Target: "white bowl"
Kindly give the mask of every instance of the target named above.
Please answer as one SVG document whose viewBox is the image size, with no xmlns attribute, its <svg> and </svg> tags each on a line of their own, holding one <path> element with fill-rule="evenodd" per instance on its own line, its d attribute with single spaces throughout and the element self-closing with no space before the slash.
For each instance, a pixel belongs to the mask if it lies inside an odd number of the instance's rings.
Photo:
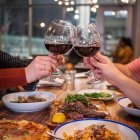
<svg viewBox="0 0 140 140">
<path fill-rule="evenodd" d="M 121 97 L 123 98 L 119 98 L 118 101 L 119 105 L 121 106 L 123 110 L 130 114 L 135 116 L 140 117 L 140 109 L 135 109 L 128 107 L 127 107 L 130 102 L 131 104 L 131 100 L 130 99 L 126 97 Z"/>
<path fill-rule="evenodd" d="M 108 101 L 113 100 L 116 96 L 115 92 L 110 90 L 106 90 L 94 89 L 86 89 L 78 91 L 78 94 L 80 94 L 84 95 L 86 93 L 90 94 L 91 93 L 95 93 L 93 92 L 98 93 L 99 93 L 103 92 L 111 95 L 110 97 L 102 98 L 96 98 L 88 97 L 88 98 L 100 100 L 104 101 Z"/>
<path fill-rule="evenodd" d="M 41 91 L 38 91 L 34 92 L 19 92 L 8 94 L 4 96 L 3 96 L 2 100 L 5 105 L 5 106 L 14 111 L 19 112 L 30 112 L 39 111 L 44 109 L 50 105 L 56 98 L 56 97 L 53 93 Z M 45 100 L 47 101 L 40 102 L 24 103 L 14 103 L 10 102 L 13 101 L 17 100 L 18 96 L 33 96 L 31 95 L 36 95 L 36 97 L 39 97 L 47 99 Z"/>
<path fill-rule="evenodd" d="M 65 132 L 70 135 L 74 134 L 74 131 L 77 130 L 82 130 L 88 126 L 89 126 L 93 124 L 100 125 L 105 125 L 105 127 L 111 130 L 111 131 L 115 133 L 119 133 L 119 134 L 121 138 L 121 140 L 139 140 L 140 138 L 140 134 L 133 128 L 124 124 L 110 120 L 106 120 L 92 119 L 87 119 L 83 120 L 78 120 L 65 123 L 57 127 L 54 131 L 54 135 L 60 138 L 63 138 L 63 132 Z"/>
</svg>

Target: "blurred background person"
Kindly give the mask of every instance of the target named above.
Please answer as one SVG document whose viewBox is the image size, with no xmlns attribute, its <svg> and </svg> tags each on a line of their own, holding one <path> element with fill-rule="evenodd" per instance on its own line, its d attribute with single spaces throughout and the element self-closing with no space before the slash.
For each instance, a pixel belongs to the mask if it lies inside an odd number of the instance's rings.
<svg viewBox="0 0 140 140">
<path fill-rule="evenodd" d="M 112 54 L 112 55 L 114 62 L 119 63 L 126 64 L 130 62 L 133 58 L 133 48 L 131 39 L 126 37 L 121 37 L 118 44 L 116 49 Z"/>
</svg>

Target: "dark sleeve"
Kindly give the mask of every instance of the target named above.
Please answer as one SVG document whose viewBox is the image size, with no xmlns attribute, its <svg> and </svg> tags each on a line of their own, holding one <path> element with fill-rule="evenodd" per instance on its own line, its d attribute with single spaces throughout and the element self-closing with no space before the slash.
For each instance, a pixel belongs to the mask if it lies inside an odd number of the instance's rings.
<svg viewBox="0 0 140 140">
<path fill-rule="evenodd" d="M 20 68 L 25 67 L 30 63 L 31 63 L 32 60 L 28 60 L 28 59 L 23 60 L 17 57 L 15 57 L 5 52 L 1 51 L 0 52 L 0 69 L 9 68 Z M 27 83 L 24 87 L 24 89 L 27 91 L 34 91 L 36 88 L 36 86 L 39 81 L 38 80 L 32 83 L 28 84 Z"/>
<path fill-rule="evenodd" d="M 0 69 L 0 89 L 5 89 L 15 87 L 22 85 L 25 85 L 27 83 L 26 79 L 25 72 L 24 68 L 12 68 L 10 69 Z"/>
<path fill-rule="evenodd" d="M 29 59 L 23 60 L 17 57 L 15 57 L 5 52 L 1 51 L 0 52 L 0 67 L 1 69 L 6 68 L 19 68 L 27 66 L 32 60 L 27 60 Z"/>
</svg>

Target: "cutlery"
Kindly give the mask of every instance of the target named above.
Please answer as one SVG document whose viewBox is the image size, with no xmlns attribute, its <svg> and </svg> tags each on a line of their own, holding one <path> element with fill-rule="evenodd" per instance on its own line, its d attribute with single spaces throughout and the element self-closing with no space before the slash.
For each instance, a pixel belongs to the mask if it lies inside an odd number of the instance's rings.
<svg viewBox="0 0 140 140">
<path fill-rule="evenodd" d="M 50 136 L 55 138 L 59 140 L 65 140 L 56 136 L 50 132 L 47 131 L 47 134 L 50 135 Z"/>
</svg>

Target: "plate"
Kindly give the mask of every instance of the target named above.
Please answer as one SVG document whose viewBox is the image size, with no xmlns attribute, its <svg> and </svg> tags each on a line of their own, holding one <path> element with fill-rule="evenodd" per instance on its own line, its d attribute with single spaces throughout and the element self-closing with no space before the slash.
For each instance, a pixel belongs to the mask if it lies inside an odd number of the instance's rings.
<svg viewBox="0 0 140 140">
<path fill-rule="evenodd" d="M 56 98 L 56 97 L 53 93 L 41 91 L 37 91 L 35 92 L 21 92 L 11 93 L 3 96 L 2 99 L 2 100 L 6 107 L 7 107 L 11 110 L 17 112 L 33 112 L 42 110 L 49 106 Z M 13 103 L 10 101 L 14 101 L 17 100 L 18 96 L 22 96 L 27 97 L 27 96 L 31 96 L 34 95 L 37 97 L 45 98 L 46 100 L 47 101 L 40 102 L 24 103 Z"/>
<path fill-rule="evenodd" d="M 78 94 L 86 94 L 86 93 L 90 94 L 91 92 L 92 94 L 96 93 L 94 94 L 99 93 L 105 93 L 110 94 L 110 97 L 99 98 L 87 97 L 91 99 L 96 99 L 104 101 L 108 101 L 113 100 L 116 96 L 115 92 L 110 90 L 106 90 L 92 89 L 86 89 L 78 91 Z"/>
<path fill-rule="evenodd" d="M 105 125 L 105 127 L 116 133 L 120 133 L 119 134 L 121 138 L 121 140 L 139 140 L 140 138 L 140 133 L 139 135 L 138 131 L 131 127 L 122 123 L 110 120 L 106 120 L 92 119 L 87 119 L 83 120 L 78 120 L 65 123 L 57 127 L 56 128 L 54 131 L 54 135 L 58 137 L 63 138 L 63 132 L 66 132 L 68 134 L 73 134 L 75 130 L 82 130 L 88 126 L 89 126 L 93 124 L 98 125 Z"/>
<path fill-rule="evenodd" d="M 57 112 L 61 113 L 61 111 L 59 109 L 60 106 L 63 106 L 64 101 L 60 100 L 56 100 L 52 103 L 54 104 L 51 104 L 50 109 L 51 107 L 49 117 L 46 122 L 46 123 L 49 127 L 49 128 L 54 130 L 58 125 L 63 124 L 61 123 L 56 123 L 52 122 L 52 118 L 54 114 L 59 113 Z M 100 111 L 105 113 L 106 115 L 104 118 L 105 119 L 111 119 L 111 116 L 106 107 L 103 101 L 96 100 L 92 101 L 94 100 L 88 100 L 89 105 L 90 103 L 90 108 L 96 107 L 95 111 L 99 111 L 100 113 Z M 76 119 L 72 118 L 74 119 L 71 119 L 67 117 L 68 118 L 64 121 L 66 122 L 71 121 Z M 92 118 L 102 118 L 104 117 L 95 116 L 97 117 L 89 117 Z M 64 111 L 63 113 L 66 115 Z M 86 118 L 82 118 L 80 119 L 84 119 Z M 76 120 L 78 119 L 77 117 Z M 72 114 L 72 111 L 71 112 Z"/>
<path fill-rule="evenodd" d="M 135 116 L 140 117 L 140 110 L 139 109 L 135 109 L 128 107 L 127 107 L 130 102 L 131 104 L 131 100 L 130 99 L 126 97 L 121 97 L 123 98 L 119 98 L 118 101 L 119 105 L 121 106 L 123 110 L 130 114 Z"/>
</svg>

